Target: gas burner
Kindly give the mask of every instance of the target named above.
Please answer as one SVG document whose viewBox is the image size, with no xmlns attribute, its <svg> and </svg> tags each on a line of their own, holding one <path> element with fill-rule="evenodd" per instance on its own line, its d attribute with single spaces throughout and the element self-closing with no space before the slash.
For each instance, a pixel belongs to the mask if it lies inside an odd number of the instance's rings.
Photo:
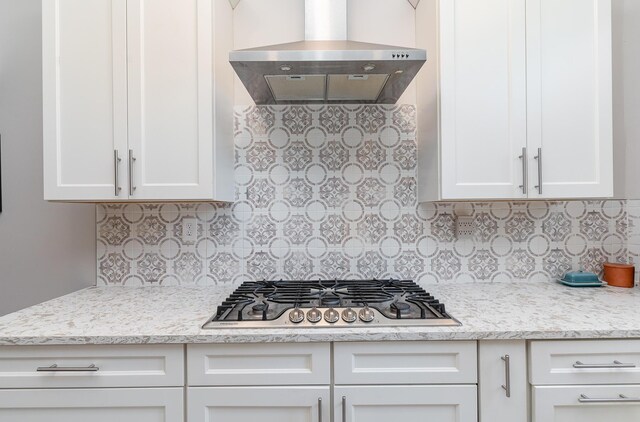
<svg viewBox="0 0 640 422">
<path fill-rule="evenodd" d="M 446 312 L 444 305 L 412 281 L 406 280 L 387 279 L 381 280 L 258 281 L 242 283 L 218 308 L 215 315 L 205 324 L 204 328 L 244 327 L 253 328 L 268 327 L 272 328 L 293 327 L 335 327 L 379 325 L 386 326 L 450 326 L 461 325 Z"/>
<path fill-rule="evenodd" d="M 255 312 L 263 312 L 267 310 L 268 309 L 268 305 L 265 303 L 259 303 L 252 306 L 252 310 Z"/>
</svg>

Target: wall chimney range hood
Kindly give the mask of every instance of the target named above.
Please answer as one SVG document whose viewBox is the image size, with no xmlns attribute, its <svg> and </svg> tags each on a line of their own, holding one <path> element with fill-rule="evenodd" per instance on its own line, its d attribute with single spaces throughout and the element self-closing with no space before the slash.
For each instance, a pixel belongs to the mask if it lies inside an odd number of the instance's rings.
<svg viewBox="0 0 640 422">
<path fill-rule="evenodd" d="M 395 104 L 427 59 L 425 50 L 347 41 L 347 0 L 305 0 L 305 41 L 232 51 L 229 56 L 230 62 L 256 104 L 366 103 Z"/>
</svg>

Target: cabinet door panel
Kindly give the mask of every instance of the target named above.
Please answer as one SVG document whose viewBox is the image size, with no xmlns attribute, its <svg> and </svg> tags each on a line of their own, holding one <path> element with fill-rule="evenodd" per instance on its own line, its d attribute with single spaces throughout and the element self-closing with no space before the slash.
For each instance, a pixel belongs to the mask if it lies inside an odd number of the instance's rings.
<svg viewBox="0 0 640 422">
<path fill-rule="evenodd" d="M 183 388 L 178 388 L 164 389 L 84 389 L 28 390 L 0 390 L 0 421 L 36 422 L 141 422 L 183 422 Z"/>
<path fill-rule="evenodd" d="M 324 421 L 329 421 L 329 387 L 300 387 L 293 387 L 194 387 L 188 389 L 188 422 L 253 422 L 258 421 L 265 422 L 320 422 L 321 414 Z"/>
<path fill-rule="evenodd" d="M 126 84 L 126 0 L 52 0 L 43 2 L 43 127 L 44 165 L 44 198 L 50 200 L 101 200 L 126 199 L 126 192 L 120 191 L 116 196 L 116 175 L 114 151 L 124 156 L 127 147 Z M 120 161 L 118 187 L 126 180 L 126 166 Z"/>
<path fill-rule="evenodd" d="M 526 348 L 525 340 L 503 341 L 492 341 L 479 342 L 479 400 L 480 422 L 526 422 L 528 418 L 527 399 L 528 394 Z M 508 368 L 509 397 L 503 386 L 507 387 L 507 364 Z M 508 363 L 504 360 L 508 354 Z"/>
<path fill-rule="evenodd" d="M 442 199 L 505 198 L 521 198 L 526 197 L 521 187 L 523 183 L 522 148 L 526 146 L 525 0 L 442 0 L 440 4 L 440 15 L 441 141 L 441 155 Z"/>
<path fill-rule="evenodd" d="M 465 386 L 368 386 L 336 387 L 334 394 L 334 420 L 346 422 L 387 422 L 395 420 L 418 421 L 459 422 L 477 422 L 477 393 L 475 384 Z M 343 408 L 345 418 L 343 419 Z"/>
<path fill-rule="evenodd" d="M 527 0 L 528 141 L 530 152 L 530 178 L 533 186 L 538 185 L 539 175 L 542 181 L 542 194 L 535 188 L 531 190 L 530 198 L 608 197 L 613 195 L 612 116 L 612 88 L 611 5 L 610 0 Z M 542 152 L 541 174 L 538 170 L 538 161 L 534 159 L 539 147 Z"/>
<path fill-rule="evenodd" d="M 533 387 L 533 422 L 601 422 L 605 421 L 628 422 L 635 422 L 640 420 L 640 401 L 624 403 L 614 401 L 620 399 L 620 394 L 630 398 L 640 398 L 640 386 L 569 386 Z M 612 402 L 590 403 L 583 403 L 579 401 L 581 394 L 591 399 L 612 399 Z"/>
<path fill-rule="evenodd" d="M 212 103 L 212 0 L 129 0 L 127 4 L 128 11 L 129 85 L 129 147 L 133 154 L 132 199 L 211 199 L 213 194 L 212 151 Z"/>
</svg>

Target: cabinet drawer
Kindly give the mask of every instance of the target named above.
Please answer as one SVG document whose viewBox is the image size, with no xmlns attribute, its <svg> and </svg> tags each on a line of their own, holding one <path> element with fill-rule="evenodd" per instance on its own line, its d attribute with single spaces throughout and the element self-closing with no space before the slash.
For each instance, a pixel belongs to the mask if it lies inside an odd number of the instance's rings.
<svg viewBox="0 0 640 422">
<path fill-rule="evenodd" d="M 187 345 L 187 356 L 188 386 L 240 386 L 263 385 L 314 385 L 330 383 L 330 347 L 328 343 L 282 344 L 237 344 Z"/>
<path fill-rule="evenodd" d="M 392 386 L 337 386 L 334 391 L 333 409 L 334 421 L 347 422 L 387 422 L 391 421 L 442 422 L 477 422 L 478 418 L 477 407 L 477 389 L 475 385 L 396 385 Z"/>
<path fill-rule="evenodd" d="M 596 340 L 592 341 L 577 340 L 573 341 L 533 341 L 530 346 L 530 382 L 534 385 L 580 384 L 640 384 L 640 340 Z"/>
<path fill-rule="evenodd" d="M 334 378 L 336 384 L 474 384 L 477 379 L 477 346 L 475 341 L 449 342 L 370 342 L 338 343 L 334 344 Z"/>
<path fill-rule="evenodd" d="M 636 422 L 640 420 L 640 385 L 603 385 L 601 386 L 556 386 L 534 387 L 532 394 L 532 422 L 601 422 L 605 421 L 626 422 Z"/>
<path fill-rule="evenodd" d="M 83 389 L 31 390 L 27 389 L 17 390 L 0 390 L 0 421 L 13 422 L 115 422 L 183 422 L 184 418 L 183 402 L 184 388 L 128 388 L 126 389 Z"/>
<path fill-rule="evenodd" d="M 203 422 L 207 421 L 224 422 L 248 422 L 253 421 L 270 422 L 274 421 L 283 422 L 325 422 L 330 420 L 330 386 L 290 386 L 288 387 L 192 387 L 187 389 L 188 416 L 189 422 Z"/>
<path fill-rule="evenodd" d="M 183 345 L 148 345 L 142 346 L 12 346 L 0 348 L 0 388 L 54 388 L 58 387 L 73 388 L 112 387 L 184 386 L 184 360 Z"/>
</svg>

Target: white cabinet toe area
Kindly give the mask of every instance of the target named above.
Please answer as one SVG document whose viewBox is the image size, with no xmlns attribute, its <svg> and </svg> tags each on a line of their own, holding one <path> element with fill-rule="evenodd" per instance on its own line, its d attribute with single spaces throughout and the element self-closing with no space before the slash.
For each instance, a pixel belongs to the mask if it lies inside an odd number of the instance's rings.
<svg viewBox="0 0 640 422">
<path fill-rule="evenodd" d="M 421 201 L 485 199 L 542 199 L 608 197 L 613 196 L 613 166 L 611 0 L 424 0 L 416 11 L 421 27 L 417 29 L 417 45 L 439 54 L 439 60 L 428 60 L 418 78 L 418 125 L 420 196 Z"/>
<path fill-rule="evenodd" d="M 212 200 L 233 201 L 233 128 L 233 73 L 226 56 L 232 45 L 232 8 L 227 0 L 43 0 L 44 197 L 48 200 L 87 201 Z"/>
</svg>

